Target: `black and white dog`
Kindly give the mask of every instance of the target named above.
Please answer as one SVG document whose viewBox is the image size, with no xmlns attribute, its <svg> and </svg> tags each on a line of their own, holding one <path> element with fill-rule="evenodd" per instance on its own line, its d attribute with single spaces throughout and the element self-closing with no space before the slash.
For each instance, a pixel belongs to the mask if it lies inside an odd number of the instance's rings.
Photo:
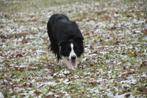
<svg viewBox="0 0 147 98">
<path fill-rule="evenodd" d="M 55 14 L 51 16 L 47 24 L 47 28 L 48 34 L 50 40 L 51 46 L 51 50 L 56 56 L 58 61 L 63 57 L 67 58 L 66 59 L 66 64 L 69 69 L 74 69 L 76 68 L 78 63 L 78 59 L 84 51 L 84 47 L 83 42 L 84 39 L 78 26 L 74 21 L 68 20 L 70 19 L 66 16 L 62 14 Z"/>
</svg>

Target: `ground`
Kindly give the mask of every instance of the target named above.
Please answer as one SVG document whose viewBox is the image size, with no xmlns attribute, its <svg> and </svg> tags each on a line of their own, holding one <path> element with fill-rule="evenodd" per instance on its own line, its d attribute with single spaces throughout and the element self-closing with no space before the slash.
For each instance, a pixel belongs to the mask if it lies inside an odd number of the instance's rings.
<svg viewBox="0 0 147 98">
<path fill-rule="evenodd" d="M 147 2 L 144 0 L 73 0 L 64 0 L 24 0 L 1 0 L 0 3 L 0 98 L 17 98 L 66 98 L 137 98 L 147 98 L 147 19 Z M 48 37 L 46 27 L 47 22 L 50 16 L 55 13 L 60 13 L 65 14 L 72 20 L 76 21 L 80 28 L 84 37 L 85 52 L 81 58 L 81 62 L 78 68 L 74 71 L 69 70 L 61 63 L 57 63 L 55 57 L 50 50 Z"/>
</svg>

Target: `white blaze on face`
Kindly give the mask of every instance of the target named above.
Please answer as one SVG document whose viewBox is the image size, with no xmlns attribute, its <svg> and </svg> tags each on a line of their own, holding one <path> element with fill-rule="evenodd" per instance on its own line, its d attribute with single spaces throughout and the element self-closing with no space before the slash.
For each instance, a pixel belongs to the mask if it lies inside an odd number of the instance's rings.
<svg viewBox="0 0 147 98">
<path fill-rule="evenodd" d="M 71 50 L 69 55 L 69 59 L 70 61 L 72 57 L 76 57 L 75 51 L 74 50 L 74 46 L 72 42 L 70 45 Z"/>
<path fill-rule="evenodd" d="M 74 50 L 74 44 L 72 42 L 70 45 L 71 50 L 69 55 L 68 60 L 66 58 L 66 64 L 69 69 L 75 70 L 76 66 L 77 68 L 77 63 L 78 63 L 76 54 Z M 72 57 L 75 57 L 75 61 L 72 61 Z"/>
</svg>

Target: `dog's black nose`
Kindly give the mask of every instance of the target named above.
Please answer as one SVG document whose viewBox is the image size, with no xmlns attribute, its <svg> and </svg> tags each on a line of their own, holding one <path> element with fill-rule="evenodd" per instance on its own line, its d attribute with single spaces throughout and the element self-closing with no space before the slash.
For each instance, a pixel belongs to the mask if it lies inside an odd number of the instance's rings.
<svg viewBox="0 0 147 98">
<path fill-rule="evenodd" d="M 76 58 L 76 56 L 73 56 L 72 55 L 71 60 L 75 60 Z"/>
</svg>

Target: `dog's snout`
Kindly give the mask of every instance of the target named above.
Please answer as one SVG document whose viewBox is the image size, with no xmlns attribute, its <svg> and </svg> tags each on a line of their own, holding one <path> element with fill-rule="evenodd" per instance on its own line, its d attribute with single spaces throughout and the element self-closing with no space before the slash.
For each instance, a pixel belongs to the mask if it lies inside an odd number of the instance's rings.
<svg viewBox="0 0 147 98">
<path fill-rule="evenodd" d="M 73 56 L 72 55 L 71 60 L 75 60 L 76 58 L 76 56 Z"/>
</svg>

